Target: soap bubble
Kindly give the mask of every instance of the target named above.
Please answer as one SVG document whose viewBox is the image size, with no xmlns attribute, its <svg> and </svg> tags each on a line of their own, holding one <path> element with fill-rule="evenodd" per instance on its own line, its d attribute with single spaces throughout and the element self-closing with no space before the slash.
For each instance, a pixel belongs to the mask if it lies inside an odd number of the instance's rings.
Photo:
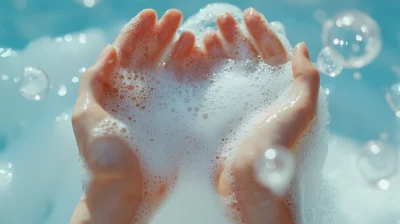
<svg viewBox="0 0 400 224">
<path fill-rule="evenodd" d="M 42 70 L 41 69 L 29 66 L 24 69 L 24 73 L 22 79 L 20 90 L 21 95 L 30 100 L 39 100 L 43 99 L 48 92 L 49 90 L 49 84 L 50 86 L 48 75 Z"/>
<path fill-rule="evenodd" d="M 389 89 L 386 94 L 386 99 L 391 109 L 395 112 L 397 117 L 400 117 L 400 83 L 395 83 L 397 84 L 393 84 Z"/>
<path fill-rule="evenodd" d="M 366 145 L 363 151 L 360 155 L 357 162 L 357 166 L 359 171 L 366 181 L 375 183 L 381 180 L 392 176 L 397 172 L 398 164 L 398 155 L 395 149 L 391 146 L 382 142 L 378 141 L 369 141 Z"/>
<path fill-rule="evenodd" d="M 334 61 L 332 57 L 333 53 L 333 51 L 328 47 L 324 47 L 320 52 L 317 58 L 317 66 L 318 70 L 324 74 L 334 77 L 338 76 L 341 72 L 343 68 L 341 64 L 336 61 Z"/>
<path fill-rule="evenodd" d="M 263 185 L 267 187 L 276 194 L 281 195 L 285 193 L 293 177 L 295 169 L 295 161 L 294 157 L 289 150 L 282 148 L 278 148 L 270 148 L 265 151 L 262 157 L 258 159 L 255 165 L 255 169 L 257 180 Z"/>
<path fill-rule="evenodd" d="M 359 68 L 364 66 L 374 60 L 381 51 L 382 45 L 379 27 L 375 20 L 368 15 L 360 11 L 353 10 L 343 12 L 336 16 L 334 20 L 329 20 L 325 22 L 322 36 L 322 40 L 325 46 L 329 47 L 333 50 L 332 59 L 335 61 L 342 63 L 345 68 Z"/>
<path fill-rule="evenodd" d="M 0 193 L 5 192 L 8 188 L 12 180 L 13 176 L 12 168 L 13 166 L 12 164 L 8 162 L 9 163 L 4 163 L 0 164 Z"/>
</svg>

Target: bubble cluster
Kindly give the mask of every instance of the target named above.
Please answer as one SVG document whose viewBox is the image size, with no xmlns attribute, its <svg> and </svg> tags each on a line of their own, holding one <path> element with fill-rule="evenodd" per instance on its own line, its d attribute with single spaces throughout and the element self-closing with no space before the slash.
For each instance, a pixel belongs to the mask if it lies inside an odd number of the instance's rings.
<svg viewBox="0 0 400 224">
<path fill-rule="evenodd" d="M 343 67 L 339 62 L 334 60 L 332 56 L 333 56 L 333 53 L 330 47 L 324 47 L 320 52 L 317 58 L 317 66 L 318 70 L 324 74 L 329 76 L 334 77 L 338 76 L 341 72 L 343 68 Z"/>
<path fill-rule="evenodd" d="M 47 94 L 49 90 L 50 84 L 50 82 L 48 76 L 45 71 L 42 70 L 38 68 L 29 66 L 24 69 L 24 71 L 20 87 L 20 91 L 21 95 L 27 99 L 32 100 L 42 100 Z"/>
<path fill-rule="evenodd" d="M 270 148 L 265 151 L 263 156 L 259 158 L 255 166 L 256 177 L 261 184 L 270 189 L 276 194 L 281 195 L 285 193 L 291 182 L 294 174 L 295 166 L 295 160 L 293 156 L 288 149 L 280 148 Z"/>
<path fill-rule="evenodd" d="M 333 60 L 347 68 L 361 68 L 375 59 L 380 53 L 382 46 L 380 29 L 375 20 L 368 15 L 360 11 L 354 10 L 346 11 L 339 14 L 332 20 L 327 20 L 324 25 L 322 37 L 324 46 L 331 48 L 333 52 L 331 56 Z"/>
<path fill-rule="evenodd" d="M 379 183 L 380 180 L 390 177 L 395 174 L 398 168 L 398 156 L 397 152 L 391 145 L 383 143 L 379 141 L 371 141 L 366 144 L 365 147 L 359 157 L 357 162 L 357 166 L 359 171 L 366 181 L 373 183 Z"/>
</svg>

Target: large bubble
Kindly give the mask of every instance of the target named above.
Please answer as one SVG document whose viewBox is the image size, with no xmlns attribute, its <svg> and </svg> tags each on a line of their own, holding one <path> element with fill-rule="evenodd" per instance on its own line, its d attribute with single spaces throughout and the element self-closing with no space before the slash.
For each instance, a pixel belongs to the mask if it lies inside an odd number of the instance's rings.
<svg viewBox="0 0 400 224">
<path fill-rule="evenodd" d="M 398 155 L 396 150 L 392 146 L 383 143 L 379 141 L 369 141 L 366 145 L 357 162 L 357 164 L 359 171 L 366 181 L 373 183 L 379 183 L 380 180 L 390 177 L 396 173 L 398 166 Z"/>
<path fill-rule="evenodd" d="M 292 180 L 294 174 L 295 168 L 295 161 L 294 157 L 289 150 L 281 148 L 270 148 L 265 151 L 263 156 L 259 158 L 255 166 L 256 175 L 257 179 L 261 184 L 270 189 L 275 193 L 281 195 L 285 193 L 288 187 Z"/>
<path fill-rule="evenodd" d="M 24 73 L 22 79 L 20 90 L 21 95 L 26 98 L 30 100 L 40 100 L 44 98 L 47 93 L 48 93 L 50 84 L 48 76 L 44 71 L 38 68 L 33 67 L 29 66 L 24 69 Z"/>
<path fill-rule="evenodd" d="M 339 14 L 332 20 L 325 21 L 322 37 L 323 45 L 329 47 L 333 50 L 332 58 L 336 61 L 342 63 L 345 68 L 359 68 L 368 64 L 376 58 L 380 52 L 382 47 L 380 28 L 373 18 L 362 12 L 355 10 L 350 11 L 346 11 Z"/>
</svg>

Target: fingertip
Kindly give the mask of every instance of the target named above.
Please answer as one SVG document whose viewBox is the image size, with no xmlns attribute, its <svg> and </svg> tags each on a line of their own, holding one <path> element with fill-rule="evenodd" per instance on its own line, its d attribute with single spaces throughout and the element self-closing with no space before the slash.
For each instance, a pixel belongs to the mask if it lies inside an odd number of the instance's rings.
<svg viewBox="0 0 400 224">
<path fill-rule="evenodd" d="M 158 17 L 157 12 L 153 9 L 146 9 L 142 10 L 139 14 L 139 17 L 142 19 L 146 19 L 147 23 L 150 25 L 156 23 Z"/>
<path fill-rule="evenodd" d="M 300 51 L 298 52 L 300 53 L 305 57 L 308 59 L 309 59 L 309 52 L 307 46 L 304 42 L 300 42 L 296 47 L 296 50 Z"/>
<path fill-rule="evenodd" d="M 306 45 L 304 42 L 300 42 L 302 43 L 297 44 L 293 52 L 292 67 L 295 79 L 296 78 L 305 75 L 312 76 L 317 77 L 315 76 L 319 76 L 319 73 L 315 66 L 313 65 L 309 59 L 309 53 Z"/>
</svg>

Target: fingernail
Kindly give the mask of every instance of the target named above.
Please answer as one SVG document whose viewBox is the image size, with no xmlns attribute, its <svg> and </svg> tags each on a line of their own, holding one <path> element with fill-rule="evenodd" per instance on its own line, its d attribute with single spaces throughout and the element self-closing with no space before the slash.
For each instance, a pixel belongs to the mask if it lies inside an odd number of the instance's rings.
<svg viewBox="0 0 400 224">
<path fill-rule="evenodd" d="M 298 47 L 298 52 L 302 54 L 305 58 L 309 59 L 309 54 L 306 44 L 303 42 L 302 42 L 297 45 Z"/>
<path fill-rule="evenodd" d="M 112 46 L 108 44 L 102 51 L 97 61 L 99 61 L 110 51 L 111 47 Z"/>
</svg>

